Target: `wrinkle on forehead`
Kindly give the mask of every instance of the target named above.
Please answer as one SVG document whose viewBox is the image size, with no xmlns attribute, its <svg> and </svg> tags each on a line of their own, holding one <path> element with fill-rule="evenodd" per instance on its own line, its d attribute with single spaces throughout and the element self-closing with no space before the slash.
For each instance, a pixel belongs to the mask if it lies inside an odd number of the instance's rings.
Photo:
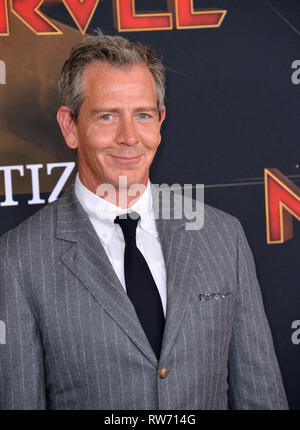
<svg viewBox="0 0 300 430">
<path fill-rule="evenodd" d="M 101 62 L 95 62 L 88 66 L 84 74 L 83 79 L 85 90 L 85 103 L 93 102 L 93 108 L 111 108 L 115 109 L 119 107 L 120 102 L 123 106 L 135 103 L 140 106 L 146 106 L 157 109 L 157 102 L 156 87 L 154 79 L 148 68 L 144 65 L 140 64 L 128 67 L 117 68 Z"/>
</svg>

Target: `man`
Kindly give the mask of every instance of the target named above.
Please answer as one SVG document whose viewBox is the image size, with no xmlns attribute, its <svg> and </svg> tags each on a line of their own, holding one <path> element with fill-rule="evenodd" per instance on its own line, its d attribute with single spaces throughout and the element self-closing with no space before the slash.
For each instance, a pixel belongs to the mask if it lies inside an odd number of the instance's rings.
<svg viewBox="0 0 300 430">
<path fill-rule="evenodd" d="M 60 76 L 60 92 L 62 103 L 57 118 L 67 145 L 77 151 L 79 172 L 74 183 L 62 198 L 44 208 L 17 228 L 2 237 L 0 243 L 1 269 L 0 275 L 1 307 L 0 319 L 6 323 L 6 345 L 1 345 L 0 368 L 0 407 L 10 409 L 287 409 L 287 403 L 257 280 L 252 256 L 240 224 L 234 217 L 205 205 L 205 223 L 200 230 L 187 230 L 185 219 L 154 219 L 153 201 L 158 192 L 149 183 L 149 169 L 160 141 L 160 129 L 166 113 L 164 105 L 164 68 L 149 47 L 117 37 L 99 35 L 87 37 L 73 48 Z M 140 189 L 140 198 L 129 190 Z"/>
</svg>

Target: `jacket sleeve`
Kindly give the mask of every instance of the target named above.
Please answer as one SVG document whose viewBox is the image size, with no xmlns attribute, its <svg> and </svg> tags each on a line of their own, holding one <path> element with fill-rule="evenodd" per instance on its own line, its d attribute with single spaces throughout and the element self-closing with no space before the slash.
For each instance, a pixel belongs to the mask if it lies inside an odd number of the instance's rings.
<svg viewBox="0 0 300 430">
<path fill-rule="evenodd" d="M 1 331 L 0 354 L 0 409 L 11 409 L 15 410 L 26 409 L 46 409 L 45 383 L 43 361 L 43 353 L 38 326 L 29 303 L 25 295 L 22 276 L 20 268 L 22 264 L 18 249 L 17 240 L 12 240 L 10 232 L 0 239 L 0 311 Z"/>
<path fill-rule="evenodd" d="M 252 409 L 268 410 L 288 409 L 288 405 L 280 371 L 274 349 L 272 335 L 265 313 L 260 288 L 257 280 L 253 256 L 242 228 L 238 221 L 237 258 L 237 289 L 233 330 L 229 353 L 228 376 L 229 409 Z"/>
</svg>

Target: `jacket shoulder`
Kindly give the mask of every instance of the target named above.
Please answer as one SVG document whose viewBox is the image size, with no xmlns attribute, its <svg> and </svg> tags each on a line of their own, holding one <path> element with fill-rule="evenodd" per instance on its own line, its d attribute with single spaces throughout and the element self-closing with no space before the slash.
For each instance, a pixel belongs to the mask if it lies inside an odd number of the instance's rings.
<svg viewBox="0 0 300 430">
<path fill-rule="evenodd" d="M 55 234 L 57 214 L 57 208 L 64 204 L 69 194 L 69 189 L 62 196 L 55 201 L 47 204 L 14 228 L 3 234 L 0 238 L 0 252 L 3 257 L 6 253 L 12 256 L 17 252 L 25 252 L 29 247 L 34 248 L 38 243 L 42 242 L 43 247 L 46 247 L 49 240 L 53 240 Z"/>
<path fill-rule="evenodd" d="M 17 248 L 23 247 L 25 244 L 29 245 L 29 241 L 33 246 L 39 238 L 43 231 L 43 237 L 46 241 L 45 232 L 48 236 L 53 227 L 56 216 L 57 201 L 52 203 L 48 204 L 39 210 L 16 227 L 3 234 L 0 239 L 0 253 L 3 254 L 8 247 L 12 256 Z"/>
<path fill-rule="evenodd" d="M 239 236 L 244 234 L 244 232 L 240 222 L 236 217 L 219 209 L 218 209 L 207 204 L 204 204 L 204 223 L 202 228 L 199 232 L 200 236 L 206 240 L 206 242 L 218 246 L 224 246 L 230 248 L 236 248 L 239 240 Z"/>
<path fill-rule="evenodd" d="M 209 228 L 218 226 L 221 228 L 225 228 L 229 230 L 234 231 L 241 228 L 241 224 L 239 220 L 234 216 L 224 211 L 204 203 L 204 216 L 205 222 Z"/>
</svg>

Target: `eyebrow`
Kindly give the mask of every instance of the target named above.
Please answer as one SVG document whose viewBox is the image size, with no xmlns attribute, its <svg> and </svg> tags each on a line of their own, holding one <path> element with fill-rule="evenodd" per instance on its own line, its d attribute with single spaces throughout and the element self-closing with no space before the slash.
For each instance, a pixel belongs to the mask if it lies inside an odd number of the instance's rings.
<svg viewBox="0 0 300 430">
<path fill-rule="evenodd" d="M 95 115 L 107 112 L 119 112 L 123 109 L 118 108 L 109 107 L 105 108 L 100 108 L 92 109 L 91 112 L 94 116 Z M 153 107 L 147 106 L 149 107 L 143 106 L 134 109 L 135 112 L 141 111 L 146 112 L 158 112 L 158 111 L 157 107 Z"/>
</svg>

